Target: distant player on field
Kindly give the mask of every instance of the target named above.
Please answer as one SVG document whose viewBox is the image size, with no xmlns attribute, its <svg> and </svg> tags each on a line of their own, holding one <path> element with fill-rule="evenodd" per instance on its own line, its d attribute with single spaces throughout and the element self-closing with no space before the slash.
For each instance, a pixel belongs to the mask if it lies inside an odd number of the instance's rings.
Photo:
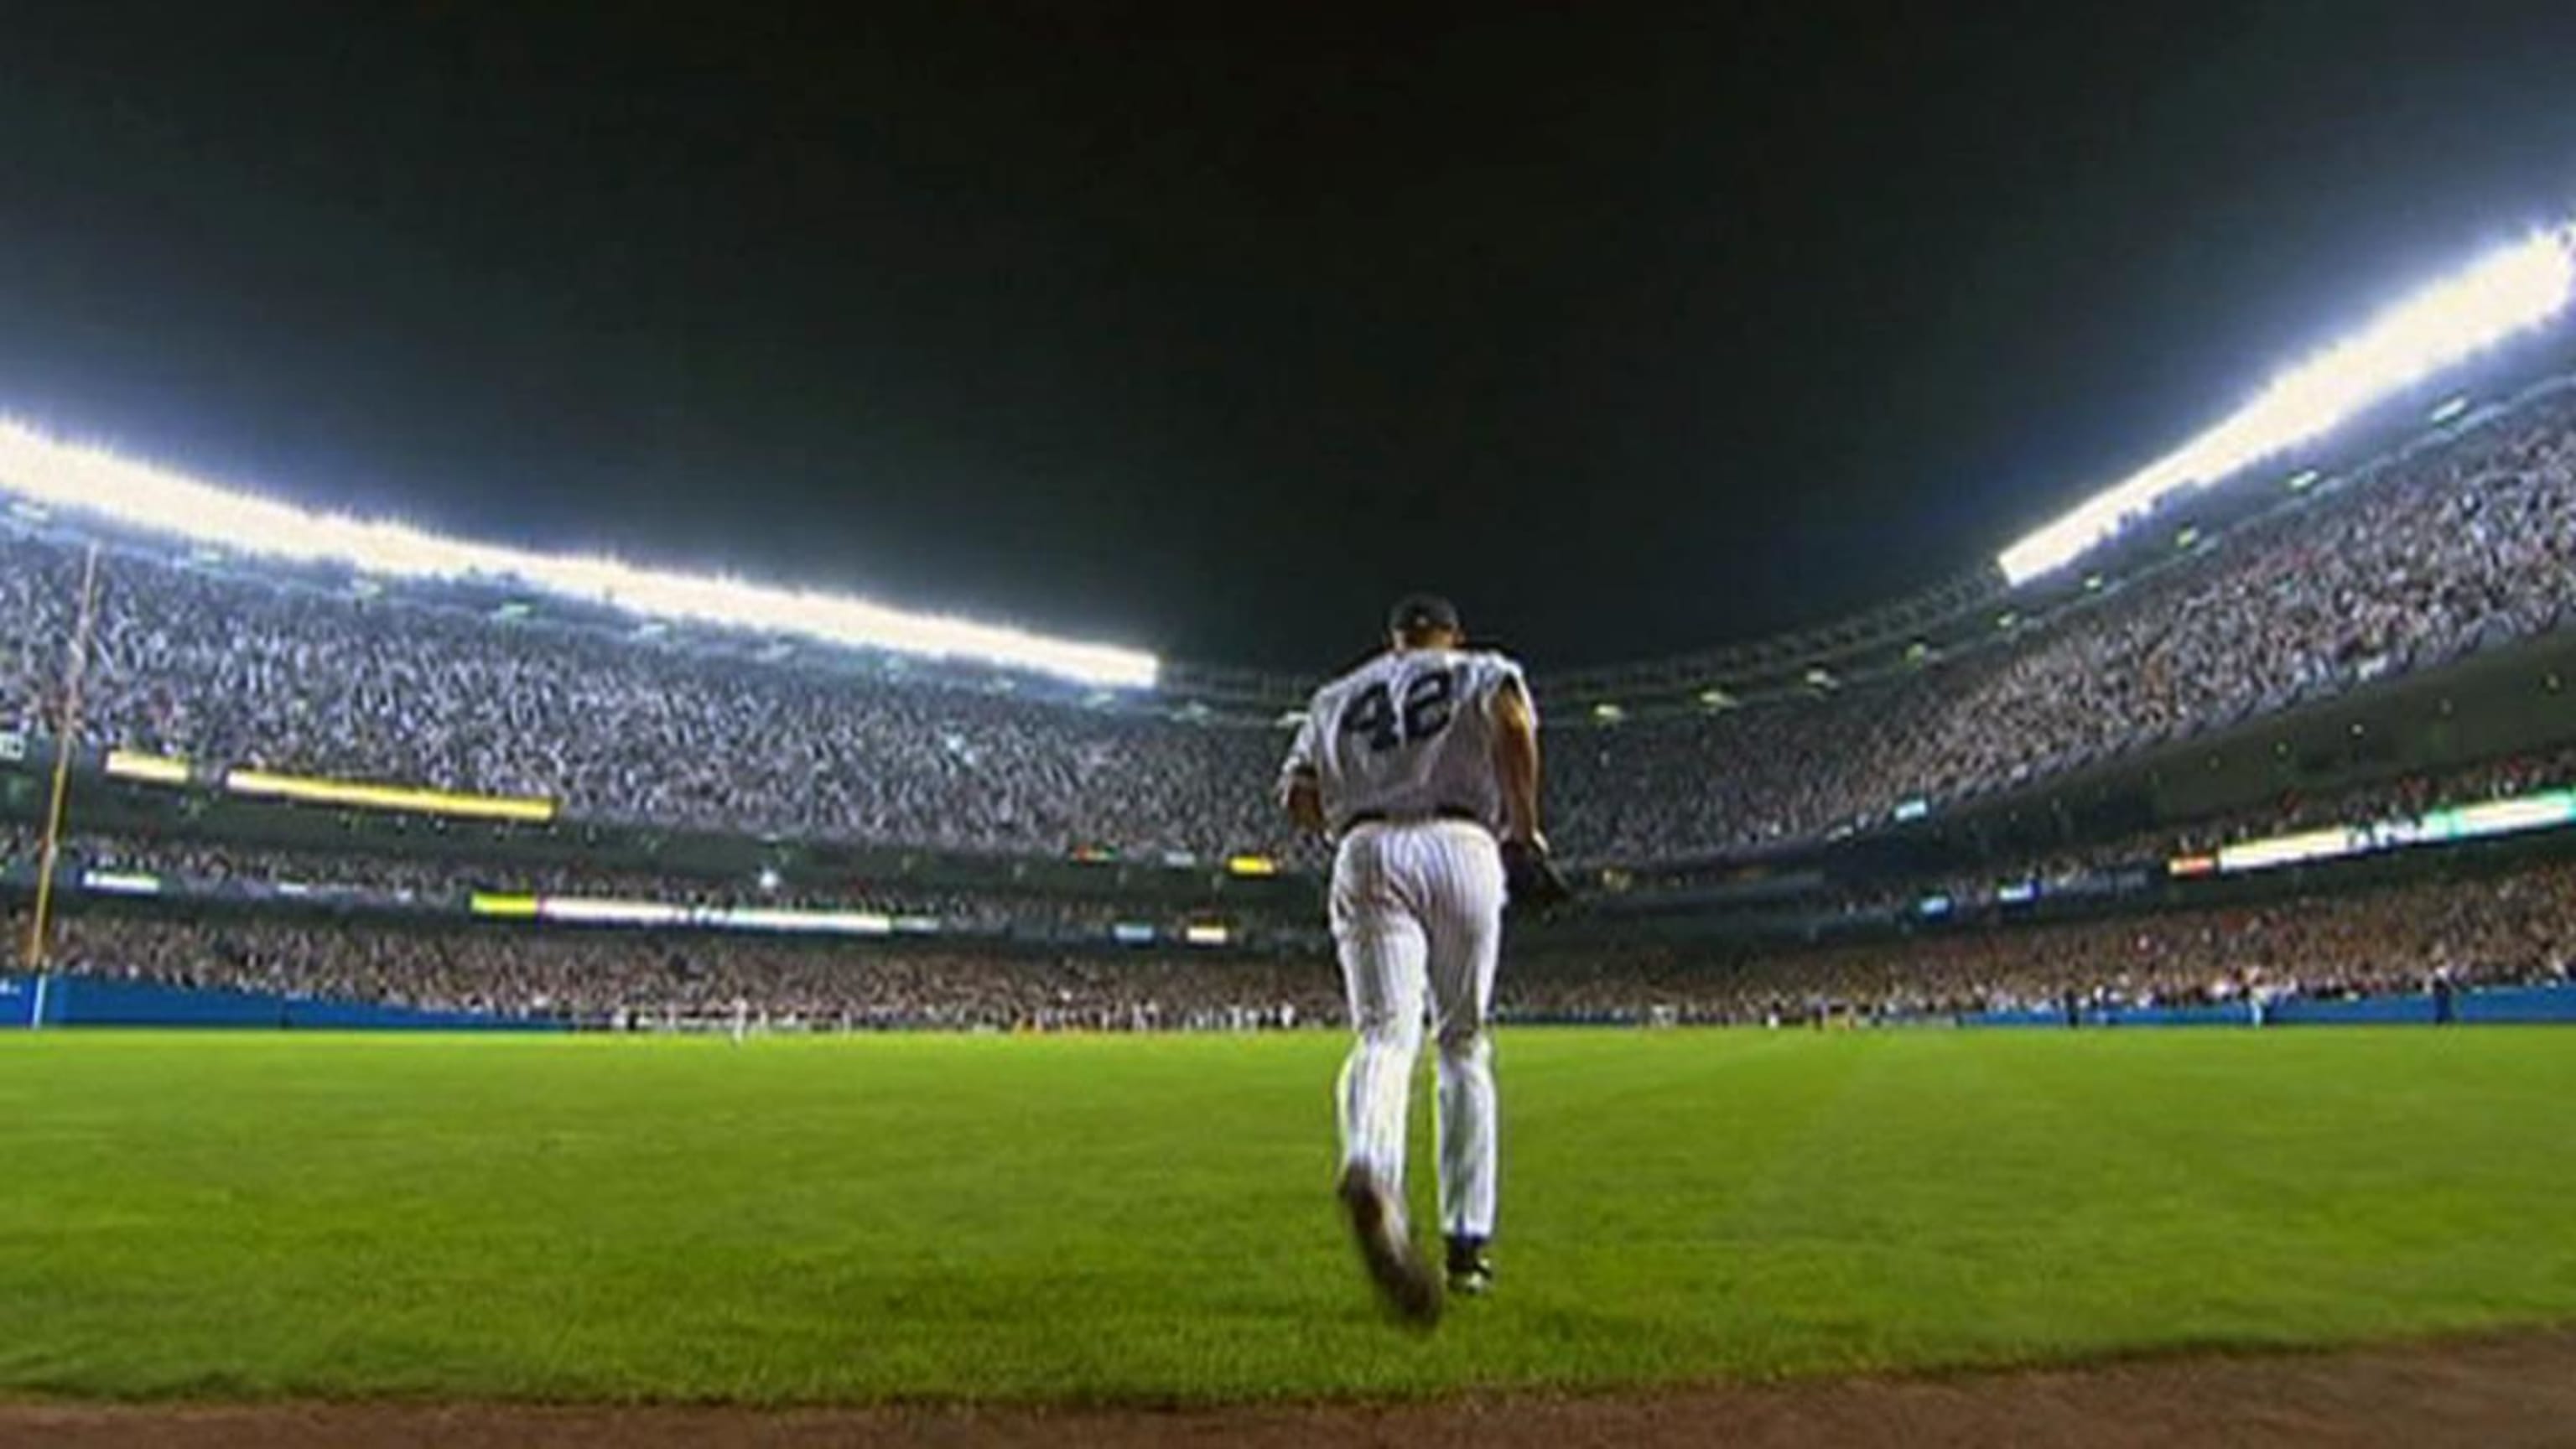
<svg viewBox="0 0 2576 1449">
<path fill-rule="evenodd" d="M 1338 1082 L 1342 1170 L 1337 1188 L 1371 1276 L 1392 1308 L 1419 1324 L 1437 1322 L 1442 1286 L 1415 1254 L 1405 1218 L 1404 1174 L 1410 1076 L 1422 1042 L 1427 997 L 1438 1043 L 1439 1199 L 1450 1289 L 1467 1295 L 1488 1292 L 1494 1275 L 1487 1253 L 1496 1213 L 1498 1109 L 1486 1026 L 1508 889 L 1546 900 L 1563 895 L 1538 827 L 1539 755 L 1534 711 L 1520 667 L 1498 652 L 1466 650 L 1458 612 L 1444 599 L 1418 594 L 1399 601 L 1389 617 L 1390 649 L 1316 693 L 1283 768 L 1279 796 L 1296 823 L 1337 841 L 1329 911 L 1357 1038 Z"/>
</svg>

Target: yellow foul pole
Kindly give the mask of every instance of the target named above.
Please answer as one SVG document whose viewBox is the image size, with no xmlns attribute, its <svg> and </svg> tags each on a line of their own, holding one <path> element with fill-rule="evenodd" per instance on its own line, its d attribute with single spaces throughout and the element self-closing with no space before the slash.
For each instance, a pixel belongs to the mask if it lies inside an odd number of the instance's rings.
<svg viewBox="0 0 2576 1449">
<path fill-rule="evenodd" d="M 41 974 L 46 964 L 54 876 L 67 800 L 71 766 L 79 729 L 84 670 L 94 623 L 98 588 L 99 548 L 94 541 L 88 549 L 84 564 L 75 626 L 66 670 L 63 706 L 57 725 L 57 746 L 46 825 L 41 840 L 35 902 L 25 948 L 25 966 L 30 973 Z"/>
</svg>

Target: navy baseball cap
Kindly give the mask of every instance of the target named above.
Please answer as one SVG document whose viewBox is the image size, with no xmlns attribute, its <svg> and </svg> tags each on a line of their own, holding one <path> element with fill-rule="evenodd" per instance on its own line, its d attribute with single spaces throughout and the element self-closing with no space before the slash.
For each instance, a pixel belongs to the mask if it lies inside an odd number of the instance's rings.
<svg viewBox="0 0 2576 1449">
<path fill-rule="evenodd" d="M 1457 608 L 1446 598 L 1430 593 L 1417 592 L 1404 596 L 1395 603 L 1388 614 L 1388 629 L 1391 634 L 1412 635 L 1441 630 L 1463 634 L 1463 628 Z"/>
</svg>

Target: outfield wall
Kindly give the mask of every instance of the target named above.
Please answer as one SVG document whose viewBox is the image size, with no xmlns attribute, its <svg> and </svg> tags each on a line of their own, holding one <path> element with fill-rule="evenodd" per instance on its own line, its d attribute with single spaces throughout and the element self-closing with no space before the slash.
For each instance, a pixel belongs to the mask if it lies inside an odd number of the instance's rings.
<svg viewBox="0 0 2576 1449">
<path fill-rule="evenodd" d="M 52 1026 L 181 1027 L 347 1030 L 385 1029 L 556 1031 L 571 1029 L 566 1022 L 214 989 L 189 989 L 93 977 L 0 975 L 0 1029 Z M 2286 998 L 2269 1006 L 2261 1025 L 2440 1025 L 2444 1007 L 2431 992 L 2349 999 Z M 2576 984 L 2467 990 L 2452 995 L 2449 1017 L 2456 1024 L 2576 1024 Z M 2256 1025 L 2248 1003 L 2148 1007 L 2083 1007 L 2076 1024 L 2088 1028 Z M 2069 1024 L 2062 1009 L 1963 1014 L 1955 1020 L 1966 1027 L 2063 1028 Z M 1520 1019 L 1520 1025 L 1576 1024 Z"/>
<path fill-rule="evenodd" d="M 2321 1025 L 2434 1025 L 2443 1022 L 2442 1002 L 2427 992 L 2348 999 L 2285 998 L 2269 1005 L 2260 1024 L 2270 1026 Z M 2456 992 L 2451 998 L 2450 1021 L 2457 1024 L 2535 1024 L 2576 1023 L 2576 984 L 2549 986 L 2504 987 Z M 2249 1003 L 2236 1003 L 2151 1007 L 2081 1007 L 2076 1024 L 2086 1027 L 2243 1026 L 2256 1024 Z M 1964 1027 L 2064 1027 L 2070 1024 L 2063 1010 L 2052 1008 L 1964 1015 L 1959 1020 Z"/>
<path fill-rule="evenodd" d="M 0 976 L 0 1029 L 23 1029 L 35 1025 L 42 1003 L 34 978 L 26 976 Z"/>
<path fill-rule="evenodd" d="M 0 975 L 0 1029 L 48 1026 L 189 1027 L 343 1030 L 387 1029 L 548 1031 L 565 1029 L 559 1021 L 494 1016 L 478 1012 L 424 1010 L 372 1003 L 304 998 L 230 990 L 182 988 L 93 977 Z"/>
</svg>

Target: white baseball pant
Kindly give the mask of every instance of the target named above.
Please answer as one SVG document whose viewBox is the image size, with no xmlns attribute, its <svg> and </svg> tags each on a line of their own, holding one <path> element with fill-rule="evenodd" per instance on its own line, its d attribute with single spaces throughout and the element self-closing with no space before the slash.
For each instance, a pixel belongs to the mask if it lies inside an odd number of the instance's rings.
<svg viewBox="0 0 2576 1449">
<path fill-rule="evenodd" d="M 1329 908 L 1356 1039 L 1338 1082 L 1343 1163 L 1364 1163 L 1402 1199 L 1411 1075 L 1422 1044 L 1427 998 L 1438 1049 L 1439 1202 L 1444 1234 L 1487 1237 L 1494 1231 L 1498 1172 L 1497 1101 L 1486 1022 L 1501 941 L 1505 878 L 1497 843 L 1484 828 L 1465 821 L 1361 824 L 1342 838 L 1336 857 Z"/>
</svg>

